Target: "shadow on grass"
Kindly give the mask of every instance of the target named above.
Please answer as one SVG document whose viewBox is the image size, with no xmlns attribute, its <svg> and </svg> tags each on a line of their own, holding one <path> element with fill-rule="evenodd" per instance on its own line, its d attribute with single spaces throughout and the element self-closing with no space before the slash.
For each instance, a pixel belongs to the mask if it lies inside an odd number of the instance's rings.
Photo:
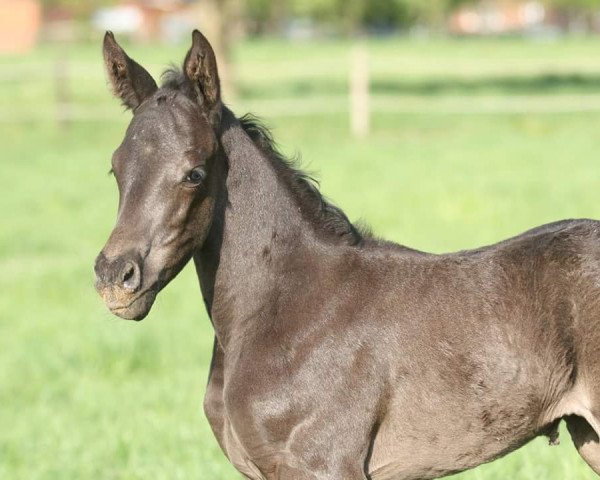
<svg viewBox="0 0 600 480">
<path fill-rule="evenodd" d="M 514 75 L 473 78 L 447 77 L 443 78 L 413 79 L 390 79 L 372 78 L 371 83 L 371 92 L 375 94 L 398 95 L 414 95 L 429 96 L 455 94 L 467 95 L 488 94 L 551 94 L 562 93 L 581 94 L 600 93 L 600 74 L 567 73 L 563 74 L 550 73 L 531 76 L 520 76 Z M 291 96 L 328 95 L 347 95 L 348 87 L 346 80 L 321 78 L 319 79 L 301 79 L 287 82 L 285 81 L 267 85 L 240 85 L 240 93 L 244 98 L 259 98 Z"/>
</svg>

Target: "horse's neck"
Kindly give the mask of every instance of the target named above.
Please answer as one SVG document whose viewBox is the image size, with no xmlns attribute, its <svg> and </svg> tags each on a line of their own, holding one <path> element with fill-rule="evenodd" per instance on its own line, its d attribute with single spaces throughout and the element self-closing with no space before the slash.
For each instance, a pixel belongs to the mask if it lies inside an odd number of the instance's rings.
<svg viewBox="0 0 600 480">
<path fill-rule="evenodd" d="M 291 194 L 278 178 L 275 170 L 270 162 L 245 133 L 236 120 L 222 135 L 221 142 L 228 161 L 228 172 L 223 190 L 225 194 L 217 204 L 213 226 L 203 247 L 194 257 L 205 301 L 219 341 L 225 346 L 232 337 L 243 335 L 244 329 L 249 328 L 251 321 L 256 321 L 274 299 L 274 291 L 282 286 L 275 283 L 279 280 L 278 269 L 285 268 L 290 257 L 302 254 L 313 238 Z"/>
</svg>

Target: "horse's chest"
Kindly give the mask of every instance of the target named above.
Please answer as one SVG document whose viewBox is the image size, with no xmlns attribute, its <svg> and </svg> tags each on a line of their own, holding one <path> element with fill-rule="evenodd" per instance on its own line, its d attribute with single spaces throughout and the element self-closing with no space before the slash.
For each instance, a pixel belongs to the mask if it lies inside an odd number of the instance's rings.
<svg viewBox="0 0 600 480">
<path fill-rule="evenodd" d="M 224 419 L 221 443 L 222 444 L 226 455 L 234 466 L 244 475 L 253 480 L 265 480 L 266 478 L 262 473 L 253 460 L 251 455 L 243 443 L 243 440 L 239 438 L 228 416 Z"/>
<path fill-rule="evenodd" d="M 241 392 L 232 399 L 232 395 L 227 396 L 227 390 L 222 383 L 211 381 L 209 384 L 205 401 L 205 411 L 214 433 L 225 454 L 233 465 L 246 476 L 254 480 L 264 480 L 269 478 L 269 472 L 275 470 L 277 463 L 275 459 L 278 455 L 273 455 L 273 445 L 265 435 L 265 427 L 261 422 L 247 407 L 253 403 L 248 394 L 242 396 Z"/>
</svg>

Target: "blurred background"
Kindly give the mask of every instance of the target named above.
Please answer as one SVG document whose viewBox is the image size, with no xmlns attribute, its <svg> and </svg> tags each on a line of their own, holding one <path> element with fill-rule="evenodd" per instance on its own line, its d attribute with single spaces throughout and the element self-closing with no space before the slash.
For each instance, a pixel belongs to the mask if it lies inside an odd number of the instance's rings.
<svg viewBox="0 0 600 480">
<path fill-rule="evenodd" d="M 304 166 L 321 180 L 321 189 L 355 220 L 363 219 L 380 235 L 419 249 L 442 252 L 490 244 L 539 224 L 567 217 L 600 217 L 600 0 L 462 0 L 210 0 L 192 1 L 170 0 L 0 0 L 0 351 L 0 479 L 239 479 L 221 453 L 201 410 L 212 345 L 212 333 L 191 265 L 161 293 L 150 316 L 140 325 L 111 317 L 93 289 L 93 262 L 111 230 L 115 217 L 118 190 L 108 173 L 111 155 L 123 136 L 130 116 L 109 93 L 101 59 L 101 39 L 105 29 L 113 30 L 127 52 L 157 77 L 170 63 L 181 64 L 195 26 L 202 29 L 217 49 L 227 102 L 238 115 L 251 111 L 265 119 L 285 153 L 302 153 Z M 460 479 L 593 479 L 564 430 L 560 447 L 548 447 L 542 438 L 507 458 L 456 477 Z"/>
</svg>

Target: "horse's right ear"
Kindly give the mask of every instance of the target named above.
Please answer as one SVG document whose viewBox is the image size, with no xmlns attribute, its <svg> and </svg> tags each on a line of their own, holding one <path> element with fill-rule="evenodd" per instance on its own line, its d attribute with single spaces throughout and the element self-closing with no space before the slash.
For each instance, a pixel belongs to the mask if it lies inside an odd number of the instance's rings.
<svg viewBox="0 0 600 480">
<path fill-rule="evenodd" d="M 191 85 L 194 93 L 195 99 L 203 110 L 212 125 L 216 127 L 220 121 L 222 103 L 221 102 L 220 82 L 217 67 L 216 57 L 212 47 L 204 35 L 199 30 L 194 30 L 192 34 L 192 45 L 185 58 L 183 66 L 183 71 Z"/>
<path fill-rule="evenodd" d="M 158 88 L 156 83 L 150 74 L 141 66 L 129 57 L 119 45 L 116 41 L 112 32 L 106 32 L 103 43 L 103 53 L 105 65 L 114 94 L 121 99 L 124 105 L 133 110 L 135 110 L 143 101 L 154 93 Z"/>
</svg>

